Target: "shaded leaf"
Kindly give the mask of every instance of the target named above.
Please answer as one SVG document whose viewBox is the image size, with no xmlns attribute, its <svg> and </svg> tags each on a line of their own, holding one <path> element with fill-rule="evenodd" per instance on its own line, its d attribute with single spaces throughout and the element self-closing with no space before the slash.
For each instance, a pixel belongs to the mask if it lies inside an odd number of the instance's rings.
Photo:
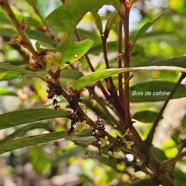
<svg viewBox="0 0 186 186">
<path fill-rule="evenodd" d="M 115 41 L 111 41 L 107 43 L 107 47 L 109 52 L 116 52 L 117 50 L 117 42 Z M 89 50 L 89 52 L 96 55 L 100 53 L 101 51 L 102 53 L 102 44 L 100 43 L 96 45 Z"/>
<path fill-rule="evenodd" d="M 102 32 L 103 34 L 103 29 L 102 22 L 101 18 L 97 12 L 91 12 L 91 13 L 95 20 L 95 25 L 96 23 L 97 28 L 101 34 Z"/>
<path fill-rule="evenodd" d="M 27 30 L 27 33 L 30 39 L 34 39 L 41 43 L 42 44 L 44 44 L 46 46 L 54 46 L 54 41 L 50 38 L 44 33 L 42 31 L 34 30 Z"/>
<path fill-rule="evenodd" d="M 106 23 L 105 29 L 104 33 L 109 33 L 112 28 L 112 26 L 116 21 L 117 23 L 117 19 L 119 19 L 118 11 L 116 9 L 115 11 L 111 13 Z"/>
<path fill-rule="evenodd" d="M 151 111 L 142 111 L 135 113 L 132 118 L 141 122 L 147 123 L 152 122 L 155 120 L 158 114 L 157 112 Z"/>
<path fill-rule="evenodd" d="M 183 127 L 185 128 L 186 126 L 186 115 L 185 115 L 182 120 L 181 122 Z"/>
<path fill-rule="evenodd" d="M 153 65 L 162 66 L 174 66 L 186 68 L 186 56 L 178 56 L 180 57 L 176 57 L 169 59 L 165 59 L 157 61 L 155 61 L 152 63 Z"/>
<path fill-rule="evenodd" d="M 0 154 L 11 151 L 21 148 L 26 147 L 33 145 L 38 145 L 36 144 L 44 143 L 55 140 L 59 139 L 64 138 L 74 141 L 79 141 L 77 142 L 85 141 L 87 145 L 87 141 L 91 140 L 89 139 L 94 139 L 94 137 L 92 136 L 81 136 L 86 134 L 84 133 L 80 135 L 76 135 L 68 136 L 67 135 L 65 131 L 60 131 L 62 132 L 53 132 L 51 133 L 34 136 L 31 136 L 14 140 L 4 143 L 0 145 Z"/>
<path fill-rule="evenodd" d="M 11 112 L 2 114 L 0 116 L 0 129 L 8 128 L 11 127 L 15 126 L 32 122 L 44 120 L 48 119 L 64 117 L 68 117 L 69 116 L 68 112 L 64 111 L 57 111 L 52 109 L 42 108 L 38 108 L 36 109 L 32 109 L 16 111 Z"/>
<path fill-rule="evenodd" d="M 150 81 L 152 82 L 148 82 L 140 83 L 135 85 L 130 88 L 130 97 L 132 102 L 150 102 L 163 101 L 167 98 L 170 93 L 170 92 L 175 85 L 175 83 L 166 81 Z M 185 97 L 186 93 L 186 88 L 184 85 L 180 85 L 177 90 L 173 98 L 178 98 Z"/>
<path fill-rule="evenodd" d="M 149 28 L 157 21 L 165 14 L 169 11 L 168 10 L 164 12 L 154 20 L 152 21 L 150 21 L 144 24 L 138 31 L 135 35 L 133 39 L 132 40 L 133 43 L 136 43 L 137 41 Z"/>
<path fill-rule="evenodd" d="M 3 28 L 1 27 L 0 31 L 0 35 L 3 36 L 11 38 L 13 35 L 17 33 L 15 29 L 11 28 Z"/>
<path fill-rule="evenodd" d="M 186 180 L 185 172 L 184 172 L 181 170 L 177 168 L 176 168 L 174 172 L 174 176 L 175 180 L 177 186 L 185 186 Z"/>
<path fill-rule="evenodd" d="M 160 161 L 162 162 L 163 161 L 167 160 L 167 158 L 163 150 L 160 149 L 155 147 L 151 147 L 151 151 L 154 156 Z"/>
<path fill-rule="evenodd" d="M 36 7 L 37 3 L 37 0 L 27 0 L 25 1 L 31 5 L 31 6 Z"/>
<path fill-rule="evenodd" d="M 13 65 L 11 65 L 7 63 L 0 63 L 0 68 L 4 69 L 9 70 L 20 72 L 24 74 L 30 75 L 30 76 L 42 79 L 42 80 L 47 82 L 47 79 L 45 77 L 38 74 L 29 70 L 24 69 Z"/>
<path fill-rule="evenodd" d="M 81 151 L 81 147 L 75 147 L 77 148 L 73 148 L 69 150 L 62 152 L 61 155 L 57 156 L 52 163 L 52 166 L 58 165 L 61 161 L 66 161 L 70 158 L 68 157 L 74 157 L 80 154 L 81 153 L 80 149 Z"/>
<path fill-rule="evenodd" d="M 50 126 L 46 123 L 32 123 L 34 124 L 29 124 L 18 129 L 14 132 L 5 137 L 4 139 L 0 140 L 0 144 L 4 143 L 8 141 L 12 140 L 21 136 L 24 136 L 28 131 L 36 129 L 46 129 Z"/>
<path fill-rule="evenodd" d="M 64 68 L 66 69 L 62 69 L 60 75 L 61 78 L 63 79 L 63 78 L 76 80 L 84 75 L 83 74 L 83 73 L 79 71 L 71 69 Z"/>
<path fill-rule="evenodd" d="M 82 77 L 75 82 L 73 86 L 74 89 L 79 90 L 85 87 L 90 84 L 108 77 L 111 76 L 117 75 L 117 74 L 126 72 L 135 71 L 147 71 L 160 70 L 171 71 L 186 72 L 186 69 L 178 67 L 170 67 L 164 66 L 160 67 L 156 66 L 151 66 L 149 67 L 143 67 L 129 68 L 111 69 L 107 69 L 94 72 Z"/>
<path fill-rule="evenodd" d="M 36 136 L 32 136 L 19 139 L 11 141 L 5 143 L 0 145 L 0 154 L 11 151 L 21 148 L 26 147 L 33 145 L 36 145 L 41 143 L 45 143 L 50 141 L 55 140 L 66 137 L 66 132 L 62 131 L 64 132 L 56 132 L 40 135 Z"/>
</svg>

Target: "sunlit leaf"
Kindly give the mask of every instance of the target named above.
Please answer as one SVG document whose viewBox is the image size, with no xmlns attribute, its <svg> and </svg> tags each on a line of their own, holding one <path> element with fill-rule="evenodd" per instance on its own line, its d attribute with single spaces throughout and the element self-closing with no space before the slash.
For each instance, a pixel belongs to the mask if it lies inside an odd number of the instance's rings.
<svg viewBox="0 0 186 186">
<path fill-rule="evenodd" d="M 15 92 L 11 91 L 6 88 L 1 88 L 0 86 L 0 95 L 3 96 L 1 95 L 12 96 L 16 96 L 17 94 Z"/>
<path fill-rule="evenodd" d="M 35 108 L 37 109 L 32 109 L 16 111 L 5 113 L 0 115 L 0 129 L 8 128 L 11 127 L 15 126 L 32 122 L 38 121 L 55 118 L 67 117 L 69 116 L 68 112 L 64 111 L 57 111 L 52 109 L 42 108 Z"/>
<path fill-rule="evenodd" d="M 164 149 L 165 154 L 168 158 L 172 158 L 175 157 L 178 152 L 177 146 L 173 139 L 172 138 L 168 138 L 170 139 L 167 139 L 163 142 L 162 147 L 163 151 Z"/>
<path fill-rule="evenodd" d="M 113 5 L 111 4 L 115 4 L 115 2 L 111 0 L 101 0 L 103 1 L 97 0 L 88 0 L 84 1 L 80 0 L 71 0 L 69 1 L 52 12 L 46 19 L 46 21 L 48 21 L 50 25 L 60 27 L 63 32 L 69 34 L 71 34 L 74 30 L 76 26 L 85 14 L 90 11 L 95 11 L 104 5 L 108 4 Z M 74 14 L 75 12 L 75 16 Z"/>
<path fill-rule="evenodd" d="M 21 75 L 21 73 L 16 71 L 3 71 L 5 72 L 0 72 L 0 81 L 3 80 L 8 80 L 12 79 L 17 78 Z"/>
<path fill-rule="evenodd" d="M 62 60 L 60 66 L 63 67 L 63 65 L 67 62 L 73 63 L 74 62 L 81 58 L 91 47 L 93 45 L 93 41 L 91 40 L 82 40 L 84 41 L 76 42 L 68 42 L 68 43 L 63 51 L 62 58 Z"/>
<path fill-rule="evenodd" d="M 186 9 L 185 4 L 185 0 L 178 0 L 180 1 L 174 0 L 170 0 L 169 3 L 170 8 L 174 10 L 175 11 L 182 13 L 185 13 Z"/>
<path fill-rule="evenodd" d="M 151 71 L 155 70 L 170 71 L 186 72 L 186 69 L 178 67 L 174 67 L 160 66 L 162 67 L 156 66 L 151 66 L 149 67 L 142 67 L 130 68 L 112 69 L 101 70 L 96 72 L 94 72 L 82 77 L 75 82 L 73 86 L 74 89 L 79 90 L 85 87 L 90 84 L 108 77 L 111 76 L 118 75 L 116 74 L 135 71 Z"/>
</svg>

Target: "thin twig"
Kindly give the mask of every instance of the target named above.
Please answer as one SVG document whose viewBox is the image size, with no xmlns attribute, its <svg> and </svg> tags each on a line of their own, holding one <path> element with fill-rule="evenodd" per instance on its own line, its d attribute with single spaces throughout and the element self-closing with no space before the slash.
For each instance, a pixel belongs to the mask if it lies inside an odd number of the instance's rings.
<svg viewBox="0 0 186 186">
<path fill-rule="evenodd" d="M 107 100 L 107 101 L 113 105 L 116 111 L 117 112 L 122 123 L 124 122 L 124 115 L 123 106 L 122 106 L 120 101 L 117 95 L 117 90 L 110 89 L 112 90 L 108 92 L 99 80 L 97 83 L 97 84 L 100 89 Z M 88 55 L 89 54 L 85 54 L 85 58 L 88 63 L 89 66 L 91 71 L 94 72 L 95 70 L 92 64 Z M 75 30 L 75 34 L 79 42 L 80 40 L 81 42 L 81 38 L 76 28 Z M 124 134 L 124 131 L 125 133 L 124 126 L 122 130 Z"/>
<path fill-rule="evenodd" d="M 122 49 L 122 22 L 120 19 L 118 29 L 118 68 L 122 68 L 122 60 L 123 56 Z M 124 96 L 123 81 L 123 75 L 121 72 L 118 76 L 118 83 L 119 93 L 119 97 L 123 105 L 124 105 Z"/>
<path fill-rule="evenodd" d="M 186 74 L 184 73 L 183 72 L 175 85 L 170 92 L 169 96 L 168 96 L 159 112 L 157 117 L 148 135 L 146 140 L 145 140 L 147 144 L 150 144 L 148 145 L 152 144 L 152 142 L 156 128 L 157 128 L 158 124 L 162 117 L 162 115 L 170 100 L 172 98 L 176 91 L 179 86 L 184 78 L 185 78 Z"/>
<path fill-rule="evenodd" d="M 130 66 L 130 50 L 129 33 L 129 20 L 130 8 L 125 6 L 124 9 L 123 15 L 124 33 L 124 41 L 125 45 L 124 54 L 123 59 L 124 57 L 124 66 L 125 68 L 129 68 Z M 125 123 L 129 128 L 131 125 L 130 108 L 130 104 L 129 87 L 129 82 L 126 82 L 124 86 L 124 94 L 125 100 L 124 104 L 125 118 Z M 129 80 L 130 73 L 128 72 L 127 71 L 124 75 L 125 82 L 128 78 Z"/>
</svg>

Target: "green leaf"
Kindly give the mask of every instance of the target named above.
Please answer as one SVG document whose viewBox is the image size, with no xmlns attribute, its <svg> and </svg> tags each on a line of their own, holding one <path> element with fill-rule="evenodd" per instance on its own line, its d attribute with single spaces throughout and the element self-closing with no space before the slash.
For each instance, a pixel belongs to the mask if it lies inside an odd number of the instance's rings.
<svg viewBox="0 0 186 186">
<path fill-rule="evenodd" d="M 5 137 L 4 139 L 0 140 L 0 144 L 2 144 L 8 141 L 12 140 L 21 136 L 24 136 L 28 131 L 36 129 L 46 129 L 50 126 L 46 123 L 31 123 L 33 124 L 29 124 L 18 129 L 14 132 Z"/>
<path fill-rule="evenodd" d="M 11 65 L 7 63 L 0 63 L 0 68 L 13 71 L 21 72 L 21 73 L 29 75 L 33 77 L 39 78 L 46 82 L 48 81 L 45 77 L 38 74 L 29 70 L 24 69 L 13 65 Z"/>
<path fill-rule="evenodd" d="M 186 113 L 181 122 L 181 123 L 184 128 L 186 128 Z"/>
<path fill-rule="evenodd" d="M 140 37 L 155 23 L 157 22 L 155 21 L 158 21 L 162 16 L 168 12 L 168 10 L 164 12 L 154 20 L 152 21 L 150 21 L 144 24 L 138 31 L 134 36 L 134 38 L 132 40 L 133 43 L 135 44 Z"/>
<path fill-rule="evenodd" d="M 60 64 L 60 67 L 63 68 L 65 63 L 68 62 L 72 63 L 76 61 L 82 57 L 91 47 L 93 44 L 93 42 L 94 41 L 86 39 L 88 40 L 84 40 L 79 42 L 68 42 L 64 50 L 63 49 L 62 60 Z"/>
<path fill-rule="evenodd" d="M 32 109 L 16 111 L 11 112 L 2 114 L 0 116 L 0 129 L 8 128 L 11 127 L 19 125 L 28 123 L 33 122 L 49 119 L 56 118 L 64 117 L 68 117 L 69 116 L 68 112 L 64 111 L 57 111 L 52 109 L 44 108 L 35 108 L 37 109 Z"/>
<path fill-rule="evenodd" d="M 102 43 L 100 43 L 96 45 L 89 50 L 90 53 L 95 55 L 99 54 L 102 50 Z M 115 41 L 111 41 L 107 43 L 107 47 L 109 52 L 116 52 L 117 50 L 117 42 Z"/>
<path fill-rule="evenodd" d="M 8 24 L 6 25 L 11 25 L 11 23 L 4 11 L 1 9 L 0 10 L 0 25 L 3 24 L 1 25 Z"/>
<path fill-rule="evenodd" d="M 132 118 L 141 122 L 147 123 L 152 122 L 155 120 L 158 114 L 157 112 L 151 111 L 142 111 L 135 113 Z"/>
<path fill-rule="evenodd" d="M 76 80 L 84 75 L 83 74 L 83 73 L 79 71 L 71 69 L 64 68 L 66 69 L 62 69 L 60 75 L 60 76 L 63 81 L 63 78 Z"/>
<path fill-rule="evenodd" d="M 129 68 L 111 69 L 107 69 L 94 72 L 91 73 L 87 75 L 82 77 L 76 81 L 73 85 L 73 88 L 77 90 L 79 90 L 97 81 L 101 80 L 110 76 L 112 76 L 116 75 L 120 73 L 123 73 L 133 71 L 151 71 L 155 70 L 170 71 L 186 72 L 186 69 L 178 67 L 173 67 L 161 66 L 163 67 L 155 66 L 152 66 L 148 67 L 143 67 Z"/>
<path fill-rule="evenodd" d="M 62 160 L 63 162 L 68 160 L 70 158 L 68 157 L 73 157 L 77 156 L 81 153 L 80 149 L 81 151 L 81 147 L 75 147 L 77 148 L 73 148 L 69 150 L 62 152 L 62 154 L 56 157 L 52 163 L 52 166 L 55 166 L 58 165 Z"/>
<path fill-rule="evenodd" d="M 45 143 L 50 141 L 55 140 L 66 137 L 66 132 L 62 131 L 64 132 L 55 132 L 47 134 L 40 135 L 36 136 L 32 136 L 19 139 L 11 141 L 5 143 L 0 145 L 0 154 L 11 151 L 21 148 L 26 147 L 33 145 L 36 145 L 41 143 Z"/>
<path fill-rule="evenodd" d="M 175 85 L 175 83 L 166 81 L 152 81 L 150 82 L 146 82 L 137 84 L 131 87 L 130 88 L 130 96 L 131 102 L 152 102 L 163 101 L 167 98 L 170 93 L 170 92 Z M 184 85 L 180 85 L 177 90 L 173 98 L 178 98 L 185 97 L 186 92 L 186 88 Z"/>
<path fill-rule="evenodd" d="M 57 26 L 65 33 L 69 35 L 73 32 L 76 26 L 80 21 L 85 14 L 90 11 L 95 11 L 104 5 L 109 4 L 111 5 L 116 3 L 112 0 L 88 0 L 84 1 L 80 0 L 71 0 L 69 1 L 52 12 L 46 19 L 46 20 L 49 24 L 53 26 Z"/>
<path fill-rule="evenodd" d="M 155 147 L 151 147 L 151 151 L 154 156 L 155 154 L 155 156 L 158 160 L 162 162 L 163 161 L 167 160 L 167 158 L 163 150 L 160 149 Z"/>
<path fill-rule="evenodd" d="M 49 47 L 54 46 L 54 41 L 50 38 L 44 33 L 42 31 L 34 30 L 27 30 L 26 32 L 28 35 L 30 39 L 34 39 L 36 40 L 45 46 Z"/>
<path fill-rule="evenodd" d="M 5 80 L 10 80 L 18 77 L 22 74 L 20 72 L 12 71 L 2 71 L 4 72 L 0 72 L 0 81 Z"/>
<path fill-rule="evenodd" d="M 153 65 L 162 66 L 175 66 L 179 67 L 186 68 L 186 56 L 178 56 L 180 57 L 176 57 L 169 59 L 165 59 L 157 61 L 155 61 L 154 60 Z"/>
<path fill-rule="evenodd" d="M 15 29 L 13 28 L 7 28 L 1 27 L 0 30 L 0 35 L 3 36 L 11 38 L 13 35 L 17 33 Z"/>
<path fill-rule="evenodd" d="M 186 180 L 185 172 L 184 172 L 181 170 L 177 168 L 176 168 L 174 172 L 174 176 L 175 180 L 177 186 L 185 186 Z"/>
<path fill-rule="evenodd" d="M 119 19 L 118 11 L 116 10 L 113 12 L 112 12 L 108 18 L 108 20 L 107 20 L 104 33 L 107 33 L 108 34 L 112 28 L 112 25 L 117 21 L 115 20 Z"/>
<path fill-rule="evenodd" d="M 95 25 L 96 23 L 97 28 L 102 35 L 103 31 L 103 28 L 101 18 L 97 12 L 91 12 L 91 13 L 95 20 Z"/>
<path fill-rule="evenodd" d="M 74 141 L 79 141 L 77 142 L 85 141 L 86 143 L 95 138 L 93 137 L 95 136 L 90 136 L 90 131 L 89 133 L 85 132 L 80 133 L 80 134 L 68 136 L 65 131 L 60 131 L 62 132 L 53 132 L 51 133 L 34 136 L 31 136 L 14 140 L 1 144 L 0 145 L 0 154 L 11 151 L 21 148 L 26 147 L 33 145 L 36 145 L 41 143 L 45 143 L 50 141 L 59 139 L 64 138 Z"/>
<path fill-rule="evenodd" d="M 17 94 L 15 92 L 11 91 L 6 88 L 0 88 L 0 95 L 3 96 L 1 95 L 5 95 L 8 96 L 6 95 L 11 96 L 16 96 Z"/>
<path fill-rule="evenodd" d="M 25 1 L 33 7 L 36 7 L 37 5 L 37 0 L 27 0 Z"/>
</svg>

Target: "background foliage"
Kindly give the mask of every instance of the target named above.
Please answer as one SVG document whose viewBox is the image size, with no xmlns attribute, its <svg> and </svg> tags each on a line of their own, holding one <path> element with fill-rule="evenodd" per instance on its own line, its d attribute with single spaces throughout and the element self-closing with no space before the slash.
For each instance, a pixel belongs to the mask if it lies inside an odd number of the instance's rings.
<svg viewBox="0 0 186 186">
<path fill-rule="evenodd" d="M 0 138 L 1 168 L 2 184 L 10 183 L 14 185 L 96 185 L 98 186 L 113 185 L 160 185 L 171 186 L 159 176 L 164 170 L 173 179 L 175 185 L 184 186 L 186 179 L 185 157 L 186 133 L 185 129 L 186 121 L 186 89 L 184 79 L 185 75 L 186 15 L 186 5 L 184 0 L 165 0 L 161 1 L 149 0 L 135 1 L 130 11 L 130 40 L 133 45 L 130 62 L 130 66 L 119 66 L 128 68 L 117 68 L 126 45 L 121 46 L 121 28 L 120 21 L 121 17 L 117 14 L 122 10 L 120 1 L 114 0 L 70 0 L 66 2 L 62 0 L 45 1 L 41 0 L 26 0 L 14 1 L 0 0 L 0 64 Z M 155 175 L 154 171 L 148 169 L 155 167 L 148 164 L 138 148 L 141 144 L 130 138 L 130 131 L 120 126 L 122 122 L 120 112 L 117 108 L 117 102 L 111 104 L 103 95 L 100 89 L 100 84 L 107 90 L 109 90 L 108 82 L 112 82 L 117 91 L 121 86 L 128 84 L 126 80 L 118 83 L 118 77 L 129 72 L 133 76 L 130 80 L 130 111 L 133 125 L 143 143 L 147 139 L 153 137 L 153 143 L 148 144 L 150 156 L 154 158 L 161 164 L 161 173 Z M 92 119 L 76 118 L 77 108 Z M 103 124 L 105 129 L 103 133 L 97 127 Z M 72 89 L 80 90 L 81 96 L 77 93 Z M 156 132 L 151 129 L 155 126 Z M 61 86 L 63 90 L 57 89 Z"/>
</svg>

